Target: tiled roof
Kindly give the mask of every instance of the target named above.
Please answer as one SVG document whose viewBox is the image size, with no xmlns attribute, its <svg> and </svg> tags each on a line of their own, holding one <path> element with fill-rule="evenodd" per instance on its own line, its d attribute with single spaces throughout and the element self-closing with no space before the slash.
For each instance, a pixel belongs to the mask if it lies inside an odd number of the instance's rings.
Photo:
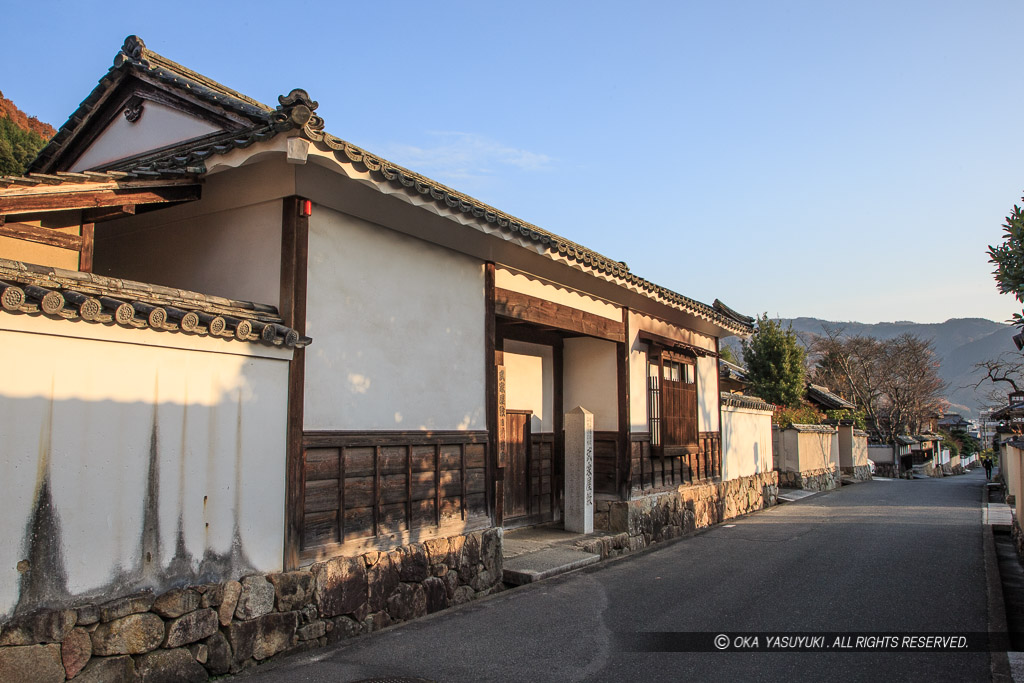
<svg viewBox="0 0 1024 683">
<path fill-rule="evenodd" d="M 288 347 L 304 347 L 312 341 L 285 325 L 274 306 L 239 301 L 156 285 L 0 259 L 0 310 L 7 313 L 42 314 L 55 319 L 80 320 L 99 323 L 113 323 L 130 328 L 146 328 Z"/>
<path fill-rule="evenodd" d="M 129 36 L 115 58 L 112 66 L 86 98 L 41 151 L 30 167 L 30 171 L 47 170 L 47 165 L 64 147 L 78 129 L 88 121 L 95 110 L 105 101 L 128 74 L 133 73 L 156 80 L 188 93 L 202 101 L 219 106 L 255 123 L 265 118 L 271 108 L 147 49 L 142 40 L 135 36 Z"/>
<path fill-rule="evenodd" d="M 807 398 L 831 410 L 840 410 L 845 409 L 852 410 L 856 408 L 854 404 L 833 393 L 826 387 L 808 382 L 807 389 Z"/>
<path fill-rule="evenodd" d="M 794 423 L 789 428 L 798 431 L 796 432 L 809 433 L 833 434 L 837 431 L 835 428 L 829 425 L 819 424 L 798 424 Z"/>
<path fill-rule="evenodd" d="M 769 403 L 758 397 L 727 392 L 721 392 L 721 403 L 723 407 L 727 406 L 760 410 L 768 412 L 773 412 L 775 408 L 774 404 Z"/>
<path fill-rule="evenodd" d="M 138 38 L 130 35 L 105 80 L 124 69 L 142 70 L 177 88 L 185 87 L 200 98 L 233 109 L 254 121 L 248 128 L 211 135 L 153 153 L 109 165 L 109 169 L 135 173 L 182 173 L 205 168 L 205 159 L 270 139 L 285 131 L 297 131 L 303 137 L 332 152 L 338 161 L 360 166 L 393 186 L 413 191 L 436 202 L 496 226 L 505 232 L 541 245 L 552 257 L 559 256 L 616 279 L 623 284 L 637 289 L 652 299 L 712 323 L 735 334 L 751 334 L 753 319 L 739 314 L 718 301 L 708 305 L 655 284 L 630 272 L 626 265 L 490 206 L 471 197 L 368 152 L 353 144 L 325 132 L 323 119 L 314 114 L 318 104 L 299 88 L 279 98 L 279 105 L 272 109 L 149 51 Z M 112 86 L 101 81 L 97 88 L 62 128 L 33 164 L 33 170 L 44 167 L 47 158 L 66 143 L 72 133 Z"/>
<path fill-rule="evenodd" d="M 147 171 L 143 169 L 128 171 L 113 171 L 101 172 L 87 171 L 79 173 L 59 172 L 52 174 L 30 173 L 24 176 L 0 176 L 0 190 L 15 188 L 57 186 L 104 184 L 114 184 L 127 181 L 161 179 L 175 179 L 196 175 L 203 169 L 174 168 L 161 171 Z"/>
<path fill-rule="evenodd" d="M 910 436 L 904 435 L 897 435 L 895 438 L 896 442 L 902 445 L 913 445 L 917 443 L 917 440 Z"/>
</svg>

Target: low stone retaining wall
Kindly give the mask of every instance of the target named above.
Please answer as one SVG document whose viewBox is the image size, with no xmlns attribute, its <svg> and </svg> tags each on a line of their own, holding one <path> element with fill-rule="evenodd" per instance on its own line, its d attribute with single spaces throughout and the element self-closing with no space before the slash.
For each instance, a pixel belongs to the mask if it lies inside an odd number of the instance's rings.
<svg viewBox="0 0 1024 683">
<path fill-rule="evenodd" d="M 491 530 L 411 544 L 388 552 L 370 552 L 358 556 L 333 558 L 297 572 L 247 576 L 237 581 L 179 588 L 157 596 L 147 592 L 71 609 L 37 612 L 16 617 L 0 627 L 0 681 L 58 682 L 72 679 L 86 683 L 158 680 L 163 681 L 205 681 L 211 676 L 240 672 L 276 655 L 314 648 L 416 618 L 502 589 L 502 530 Z"/>
<path fill-rule="evenodd" d="M 778 472 L 778 483 L 780 487 L 785 488 L 802 489 L 812 491 L 827 491 L 837 489 L 841 484 L 839 467 L 824 469 L 817 469 L 800 472 L 782 471 Z"/>
<path fill-rule="evenodd" d="M 579 541 L 576 546 L 586 551 L 601 555 L 602 559 L 642 549 L 652 544 L 675 538 L 738 516 L 773 506 L 777 503 L 778 489 L 777 472 L 772 471 L 724 482 L 682 486 L 672 490 L 648 494 L 629 501 L 610 501 L 607 505 L 607 531 L 613 535 Z"/>
<path fill-rule="evenodd" d="M 867 465 L 860 465 L 862 466 L 846 467 L 841 468 L 842 475 L 850 477 L 856 481 L 861 482 L 871 480 L 871 476 L 870 467 Z"/>
<path fill-rule="evenodd" d="M 896 466 L 892 463 L 876 463 L 876 468 L 875 477 L 896 478 L 898 477 Z"/>
</svg>

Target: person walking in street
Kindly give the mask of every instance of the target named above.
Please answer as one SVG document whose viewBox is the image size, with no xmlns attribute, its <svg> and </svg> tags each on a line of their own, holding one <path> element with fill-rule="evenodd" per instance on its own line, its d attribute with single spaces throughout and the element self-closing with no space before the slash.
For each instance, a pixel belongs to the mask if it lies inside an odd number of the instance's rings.
<svg viewBox="0 0 1024 683">
<path fill-rule="evenodd" d="M 983 461 L 983 465 L 985 470 L 986 476 L 986 480 L 991 480 L 992 468 L 993 466 L 991 458 L 987 457 Z"/>
</svg>

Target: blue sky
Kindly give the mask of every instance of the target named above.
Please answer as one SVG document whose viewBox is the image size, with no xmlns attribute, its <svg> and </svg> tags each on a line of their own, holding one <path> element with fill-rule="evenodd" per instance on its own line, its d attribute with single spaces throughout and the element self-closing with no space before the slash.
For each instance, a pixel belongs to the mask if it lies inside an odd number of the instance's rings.
<svg viewBox="0 0 1024 683">
<path fill-rule="evenodd" d="M 1006 320 L 1020 305 L 996 292 L 985 247 L 1000 240 L 1003 219 L 1024 192 L 1021 65 L 1014 27 L 1024 24 L 1024 5 L 1018 2 L 632 2 L 302 2 L 180 2 L 164 5 L 81 1 L 23 3 L 4 11 L 5 23 L 41 31 L 5 32 L 0 91 L 28 113 L 59 127 L 109 67 L 126 34 L 138 34 L 152 50 L 264 102 L 302 86 L 319 102 L 328 131 L 535 224 L 629 264 L 633 272 L 703 302 L 719 298 L 739 311 L 843 320 L 937 322 L 957 316 Z"/>
</svg>

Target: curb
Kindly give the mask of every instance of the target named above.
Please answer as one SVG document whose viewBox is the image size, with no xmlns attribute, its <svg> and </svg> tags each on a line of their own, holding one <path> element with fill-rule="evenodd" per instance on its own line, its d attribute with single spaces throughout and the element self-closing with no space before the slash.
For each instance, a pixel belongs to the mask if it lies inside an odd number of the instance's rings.
<svg viewBox="0 0 1024 683">
<path fill-rule="evenodd" d="M 993 525 L 983 524 L 983 544 L 987 591 L 988 633 L 1008 633 L 1003 592 L 995 546 Z M 998 683 L 1014 683 L 1006 651 L 991 651 L 990 656 L 991 681 Z M 988 494 L 987 487 L 982 489 L 983 506 L 987 506 Z"/>
</svg>

